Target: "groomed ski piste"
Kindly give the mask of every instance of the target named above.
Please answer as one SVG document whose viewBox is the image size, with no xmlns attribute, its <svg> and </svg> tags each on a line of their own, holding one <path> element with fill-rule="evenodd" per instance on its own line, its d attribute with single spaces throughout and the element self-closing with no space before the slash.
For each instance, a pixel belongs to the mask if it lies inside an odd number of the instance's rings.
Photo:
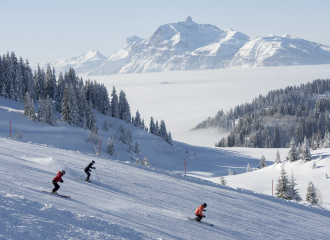
<svg viewBox="0 0 330 240">
<path fill-rule="evenodd" d="M 116 151 L 121 154 L 116 158 L 106 154 L 104 145 L 101 150 L 101 155 L 93 155 L 92 146 L 86 143 L 87 131 L 58 121 L 56 126 L 33 122 L 22 114 L 23 104 L 0 97 L 1 131 L 0 146 L 0 239 L 225 239 L 329 239 L 330 212 L 320 207 L 314 207 L 304 203 L 295 203 L 245 189 L 222 186 L 217 183 L 195 177 L 211 177 L 222 175 L 228 169 L 216 165 L 244 166 L 248 161 L 252 167 L 258 166 L 259 160 L 238 154 L 231 150 L 196 147 L 199 157 L 187 156 L 185 150 L 189 145 L 177 142 L 170 146 L 151 134 L 117 120 L 117 127 L 121 125 L 132 130 L 133 140 L 139 140 L 141 148 L 141 156 L 147 156 L 150 161 L 150 167 L 140 165 L 131 160 L 126 146 L 116 142 Z M 41 191 L 51 191 L 53 187 L 51 181 L 59 170 L 65 170 L 64 183 L 60 183 L 59 194 L 71 196 L 67 199 Z M 204 202 L 208 204 L 203 221 L 214 226 L 188 221 L 188 217 L 192 218 L 197 207 Z M 85 176 L 83 169 L 93 159 L 96 163 L 96 171 L 92 171 L 91 183 L 82 180 Z M 19 129 L 23 134 L 22 139 L 9 138 L 9 124 L 12 120 L 12 136 Z M 104 142 L 115 128 L 108 132 L 98 131 Z M 189 163 L 188 174 L 184 175 L 182 158 Z M 97 113 L 98 124 L 102 124 L 105 116 Z"/>
</svg>

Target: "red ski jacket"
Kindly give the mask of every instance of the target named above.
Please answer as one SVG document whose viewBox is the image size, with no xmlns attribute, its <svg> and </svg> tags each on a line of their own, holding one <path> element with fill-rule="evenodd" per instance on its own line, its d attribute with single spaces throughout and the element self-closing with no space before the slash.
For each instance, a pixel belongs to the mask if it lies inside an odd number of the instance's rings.
<svg viewBox="0 0 330 240">
<path fill-rule="evenodd" d="M 58 182 L 62 181 L 62 178 L 61 178 L 63 175 L 61 171 L 59 171 L 56 176 L 53 180 L 54 181 Z"/>
<path fill-rule="evenodd" d="M 202 212 L 205 211 L 204 208 L 203 204 L 202 206 L 201 204 L 195 211 L 195 215 L 200 215 L 204 217 L 205 217 Z"/>
</svg>

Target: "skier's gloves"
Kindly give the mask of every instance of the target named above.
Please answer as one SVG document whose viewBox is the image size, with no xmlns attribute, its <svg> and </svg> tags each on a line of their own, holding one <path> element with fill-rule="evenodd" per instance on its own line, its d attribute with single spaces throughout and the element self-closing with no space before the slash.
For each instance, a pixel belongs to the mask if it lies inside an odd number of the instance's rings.
<svg viewBox="0 0 330 240">
<path fill-rule="evenodd" d="M 65 181 L 62 180 L 59 182 L 63 183 Z"/>
<path fill-rule="evenodd" d="M 206 218 L 206 216 L 203 217 Z"/>
<path fill-rule="evenodd" d="M 207 210 L 202 210 L 205 211 Z"/>
</svg>

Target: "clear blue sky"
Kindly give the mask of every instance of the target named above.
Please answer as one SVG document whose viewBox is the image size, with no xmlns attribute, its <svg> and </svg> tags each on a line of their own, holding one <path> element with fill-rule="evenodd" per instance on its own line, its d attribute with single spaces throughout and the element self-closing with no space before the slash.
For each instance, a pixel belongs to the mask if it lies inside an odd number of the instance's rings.
<svg viewBox="0 0 330 240">
<path fill-rule="evenodd" d="M 210 0 L 168 0 L 164 1 L 152 0 L 64 0 L 49 1 L 45 0 L 0 0 L 0 55 L 12 50 L 19 56 L 29 59 L 31 65 L 42 64 L 64 58 L 68 58 L 79 55 L 91 49 L 96 49 L 106 56 L 121 49 L 127 37 L 134 35 L 147 39 L 159 26 L 168 23 L 184 21 L 189 14 L 196 23 L 208 23 L 223 29 L 231 28 L 244 33 L 252 37 L 271 34 L 278 35 L 288 34 L 312 41 L 330 46 L 330 0 L 315 0 L 311 1 L 299 0 Z"/>
</svg>

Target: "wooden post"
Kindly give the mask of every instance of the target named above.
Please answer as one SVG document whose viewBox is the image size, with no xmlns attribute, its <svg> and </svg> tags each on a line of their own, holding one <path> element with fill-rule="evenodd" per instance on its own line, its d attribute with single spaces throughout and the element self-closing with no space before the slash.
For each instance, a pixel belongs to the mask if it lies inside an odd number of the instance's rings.
<svg viewBox="0 0 330 240">
<path fill-rule="evenodd" d="M 11 120 L 10 122 L 10 139 L 11 137 Z"/>
<path fill-rule="evenodd" d="M 186 165 L 185 160 L 184 158 L 184 162 L 185 172 L 185 176 L 186 174 Z"/>
</svg>

